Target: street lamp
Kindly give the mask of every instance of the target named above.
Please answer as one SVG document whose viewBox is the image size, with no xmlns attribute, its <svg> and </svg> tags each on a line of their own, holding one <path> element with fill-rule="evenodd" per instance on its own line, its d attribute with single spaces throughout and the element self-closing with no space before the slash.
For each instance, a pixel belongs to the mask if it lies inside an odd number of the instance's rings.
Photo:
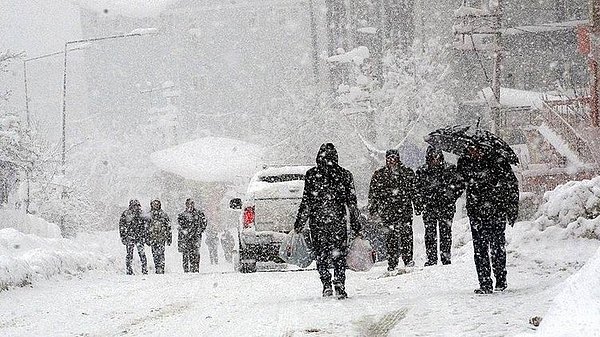
<svg viewBox="0 0 600 337">
<path fill-rule="evenodd" d="M 59 55 L 65 52 L 61 50 L 56 52 L 46 54 L 34 57 L 23 59 L 23 70 L 24 86 L 25 102 L 26 118 L 27 126 L 30 130 L 31 126 L 31 123 L 29 105 L 28 86 L 28 82 L 27 78 L 28 74 L 27 69 L 27 63 L 33 61 Z M 83 50 L 90 46 L 82 44 L 82 45 L 69 49 L 69 51 Z"/>
<path fill-rule="evenodd" d="M 116 39 L 158 34 L 157 28 L 137 28 L 126 34 L 121 34 L 109 36 L 75 40 L 65 42 L 64 49 L 63 87 L 62 122 L 62 156 L 61 160 L 62 166 L 62 174 L 65 175 L 66 155 L 66 100 L 67 78 L 67 53 L 69 49 L 69 45 Z"/>
<path fill-rule="evenodd" d="M 64 51 L 59 51 L 50 53 L 34 57 L 23 59 L 23 75 L 24 85 L 25 105 L 26 117 L 27 131 L 30 132 L 31 130 L 31 120 L 29 107 L 28 84 L 27 75 L 28 77 L 27 67 L 27 63 L 29 62 L 46 58 L 62 54 Z M 26 213 L 29 213 L 30 202 L 30 168 L 26 169 L 27 192 L 27 199 L 25 205 L 26 209 Z M 77 47 L 69 49 L 68 51 L 82 50 L 86 48 L 86 45 L 81 45 Z"/>
</svg>

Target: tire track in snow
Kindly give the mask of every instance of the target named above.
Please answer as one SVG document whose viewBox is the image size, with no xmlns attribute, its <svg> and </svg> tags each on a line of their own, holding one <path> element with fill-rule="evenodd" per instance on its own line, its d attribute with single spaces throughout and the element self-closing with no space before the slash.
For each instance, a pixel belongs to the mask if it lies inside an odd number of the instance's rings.
<svg viewBox="0 0 600 337">
<path fill-rule="evenodd" d="M 403 319 L 405 318 L 408 311 L 408 309 L 404 308 L 398 310 L 392 311 L 385 314 L 380 320 L 365 327 L 364 331 L 359 335 L 362 337 L 383 337 L 388 336 L 389 332 Z"/>
<path fill-rule="evenodd" d="M 176 303 L 169 304 L 163 307 L 150 310 L 150 313 L 142 317 L 135 318 L 128 323 L 121 325 L 118 329 L 120 335 L 124 335 L 128 334 L 132 332 L 131 330 L 142 326 L 154 320 L 158 320 L 180 314 L 191 307 L 191 302 L 180 302 Z"/>
</svg>

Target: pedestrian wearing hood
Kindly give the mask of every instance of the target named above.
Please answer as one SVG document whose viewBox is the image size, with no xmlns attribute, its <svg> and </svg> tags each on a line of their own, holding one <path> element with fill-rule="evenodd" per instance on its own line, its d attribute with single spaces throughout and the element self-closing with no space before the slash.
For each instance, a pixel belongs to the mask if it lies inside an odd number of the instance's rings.
<svg viewBox="0 0 600 337">
<path fill-rule="evenodd" d="M 172 241 L 172 234 L 170 220 L 166 212 L 161 209 L 161 202 L 158 200 L 154 200 L 150 203 L 151 207 L 149 217 L 148 244 L 151 248 L 155 266 L 156 274 L 164 274 L 165 266 L 165 245 L 171 245 Z"/>
<path fill-rule="evenodd" d="M 457 165 L 458 171 L 466 185 L 466 209 L 470 222 L 474 248 L 474 258 L 480 287 L 474 291 L 479 294 L 489 294 L 493 292 L 491 273 L 492 269 L 496 280 L 495 291 L 502 291 L 506 289 L 507 285 L 505 238 L 506 223 L 513 226 L 517 218 L 519 197 L 518 182 L 510 164 L 503 158 L 495 155 L 481 146 L 470 146 L 465 154 L 459 158 Z"/>
<path fill-rule="evenodd" d="M 401 163 L 398 150 L 392 149 L 386 152 L 386 165 L 374 172 L 370 184 L 368 207 L 370 216 L 380 218 L 383 224 L 388 229 L 386 240 L 388 259 L 388 271 L 392 271 L 397 267 L 400 254 L 405 266 L 410 267 L 414 266 L 413 255 L 413 230 L 412 226 L 413 208 L 416 204 L 415 175 L 413 170 Z"/>
<path fill-rule="evenodd" d="M 351 230 L 357 235 L 361 229 L 358 220 L 359 214 L 352 173 L 338 165 L 338 155 L 337 151 L 332 143 L 327 143 L 320 146 L 316 160 L 317 166 L 307 170 L 303 195 L 295 223 L 295 231 L 300 234 L 308 221 L 312 242 L 312 247 L 316 257 L 317 268 L 323 287 L 322 296 L 328 297 L 333 295 L 332 282 L 332 277 L 328 266 L 332 263 L 334 272 L 333 287 L 338 298 L 343 299 L 347 297 L 345 289 L 345 273 L 348 235 L 346 216 L 349 216 Z"/>
<path fill-rule="evenodd" d="M 420 167 L 416 172 L 418 203 L 418 211 L 422 211 L 425 230 L 425 243 L 427 259 L 425 266 L 436 265 L 438 260 L 437 248 L 438 244 L 437 236 L 439 231 L 440 261 L 445 265 L 451 263 L 451 256 L 452 234 L 451 227 L 453 218 L 456 211 L 456 201 L 463 190 L 462 181 L 458 175 L 455 165 L 445 162 L 442 151 L 431 146 L 426 149 L 426 164 Z"/>
<path fill-rule="evenodd" d="M 139 201 L 135 199 L 129 201 L 129 208 L 122 213 L 119 223 L 119 231 L 122 243 L 126 248 L 126 271 L 128 275 L 133 275 L 132 261 L 133 257 L 134 247 L 137 247 L 138 252 L 142 267 L 142 273 L 147 275 L 147 261 L 144 249 L 144 245 L 146 238 L 146 221 L 143 216 L 141 209 L 141 205 Z"/>
<path fill-rule="evenodd" d="M 193 200 L 188 198 L 185 203 L 185 209 L 178 217 L 178 251 L 182 253 L 183 272 L 199 272 L 200 252 L 199 253 L 202 235 L 207 226 L 206 218 L 203 212 L 195 208 L 195 204 Z"/>
</svg>

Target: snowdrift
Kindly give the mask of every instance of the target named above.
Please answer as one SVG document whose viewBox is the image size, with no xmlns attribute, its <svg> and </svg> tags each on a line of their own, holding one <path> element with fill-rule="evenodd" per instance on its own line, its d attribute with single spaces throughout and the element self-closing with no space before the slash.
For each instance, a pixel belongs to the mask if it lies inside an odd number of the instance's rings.
<svg viewBox="0 0 600 337">
<path fill-rule="evenodd" d="M 117 266 L 122 264 L 122 260 L 112 255 L 109 250 L 113 245 L 109 244 L 108 240 L 119 242 L 117 238 L 118 234 L 110 232 L 106 233 L 89 234 L 73 240 L 62 238 L 45 238 L 30 234 L 25 234 L 13 228 L 0 229 L 0 290 L 6 290 L 12 286 L 24 286 L 42 279 L 47 279 L 57 274 L 74 275 L 91 270 L 120 270 Z"/>
<path fill-rule="evenodd" d="M 539 230 L 543 231 L 555 227 L 566 229 L 565 235 L 574 237 L 594 239 L 600 239 L 600 177 L 589 180 L 577 181 L 572 181 L 557 187 L 552 191 L 546 192 L 541 205 L 536 215 L 535 223 Z"/>
<path fill-rule="evenodd" d="M 552 305 L 547 314 L 543 319 L 537 334 L 539 336 L 596 336 L 600 335 L 600 327 L 597 320 L 600 316 L 600 277 L 600 248 L 592 259 L 590 259 L 580 271 L 568 278 L 565 282 L 562 290 L 554 300 Z"/>
<path fill-rule="evenodd" d="M 0 210 L 0 229 L 5 228 L 13 228 L 25 234 L 33 234 L 40 237 L 51 238 L 61 238 L 61 231 L 59 227 L 42 219 L 18 210 Z"/>
</svg>

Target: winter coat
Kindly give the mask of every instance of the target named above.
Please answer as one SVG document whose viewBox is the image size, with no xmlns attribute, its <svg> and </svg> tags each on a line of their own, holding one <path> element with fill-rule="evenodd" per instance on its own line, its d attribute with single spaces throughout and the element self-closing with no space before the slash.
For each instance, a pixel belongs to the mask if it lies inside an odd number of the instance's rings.
<svg viewBox="0 0 600 337">
<path fill-rule="evenodd" d="M 417 212 L 423 211 L 427 213 L 452 214 L 456 213 L 456 201 L 462 193 L 464 188 L 462 180 L 458 174 L 456 166 L 452 164 L 445 162 L 441 152 L 434 154 L 439 156 L 440 162 L 435 165 L 432 161 L 432 153 L 428 151 L 428 155 L 426 158 L 426 164 L 417 169 L 416 174 L 417 208 Z"/>
<path fill-rule="evenodd" d="M 375 171 L 370 182 L 369 199 L 369 204 L 368 208 L 371 215 L 377 215 L 381 217 L 382 221 L 386 223 L 395 222 L 412 222 L 413 206 L 416 201 L 417 196 L 415 188 L 415 175 L 412 169 L 399 163 L 397 168 L 393 170 L 386 166 Z"/>
<path fill-rule="evenodd" d="M 483 219 L 505 217 L 511 226 L 517 220 L 518 211 L 519 195 L 518 182 L 514 173 L 509 163 L 501 158 L 487 158 L 475 159 L 467 156 L 463 156 L 458 160 L 457 167 L 458 172 L 463 180 L 466 187 L 466 206 L 468 216 Z"/>
<path fill-rule="evenodd" d="M 351 230 L 356 232 L 360 231 L 360 225 L 358 221 L 359 214 L 352 173 L 338 165 L 338 154 L 332 143 L 321 145 L 316 161 L 318 165 L 308 170 L 305 177 L 305 182 L 303 195 L 295 223 L 295 231 L 300 232 L 308 220 L 313 245 L 317 248 L 323 245 L 332 244 L 337 247 L 346 245 L 347 237 L 347 225 L 346 216 L 349 212 Z"/>
<path fill-rule="evenodd" d="M 147 234 L 147 222 L 143 215 L 141 211 L 137 211 L 132 209 L 128 209 L 123 212 L 120 218 L 119 225 L 119 231 L 122 243 L 124 244 L 131 243 L 145 243 L 146 238 Z"/>
<path fill-rule="evenodd" d="M 194 209 L 191 211 L 184 211 L 178 215 L 178 252 L 189 252 L 200 247 L 201 237 L 207 225 L 206 219 L 204 213 L 198 210 Z"/>
<path fill-rule="evenodd" d="M 172 241 L 172 233 L 169 216 L 161 209 L 157 210 L 151 210 L 149 215 L 148 236 L 148 244 L 152 246 L 157 245 L 170 245 Z"/>
</svg>

